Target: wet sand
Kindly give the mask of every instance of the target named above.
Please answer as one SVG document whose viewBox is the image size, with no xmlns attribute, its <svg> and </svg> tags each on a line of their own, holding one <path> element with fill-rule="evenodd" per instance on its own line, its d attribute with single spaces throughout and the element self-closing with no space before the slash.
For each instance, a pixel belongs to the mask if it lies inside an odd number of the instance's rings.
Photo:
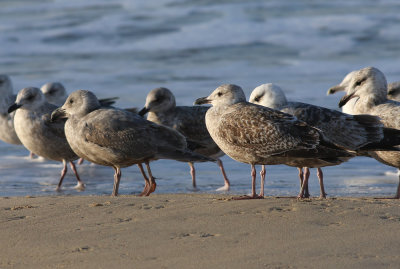
<svg viewBox="0 0 400 269">
<path fill-rule="evenodd" d="M 330 198 L 325 200 L 266 197 L 262 200 L 246 200 L 240 201 L 228 200 L 232 196 L 203 194 L 154 194 L 148 197 L 123 196 L 116 198 L 105 196 L 0 197 L 0 239 L 2 247 L 0 254 L 0 268 L 400 268 L 400 201 L 368 198 Z"/>
</svg>

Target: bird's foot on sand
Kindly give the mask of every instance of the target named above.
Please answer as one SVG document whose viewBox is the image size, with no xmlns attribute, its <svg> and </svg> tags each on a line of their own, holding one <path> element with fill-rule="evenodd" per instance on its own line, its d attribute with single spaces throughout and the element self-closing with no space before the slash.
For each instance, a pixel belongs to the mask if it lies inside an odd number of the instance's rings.
<svg viewBox="0 0 400 269">
<path fill-rule="evenodd" d="M 73 188 L 79 191 L 84 191 L 85 189 L 85 184 L 81 182 L 78 182 L 76 186 Z"/>
<path fill-rule="evenodd" d="M 220 192 L 229 191 L 230 190 L 230 186 L 226 184 L 225 185 L 215 190 Z"/>
</svg>

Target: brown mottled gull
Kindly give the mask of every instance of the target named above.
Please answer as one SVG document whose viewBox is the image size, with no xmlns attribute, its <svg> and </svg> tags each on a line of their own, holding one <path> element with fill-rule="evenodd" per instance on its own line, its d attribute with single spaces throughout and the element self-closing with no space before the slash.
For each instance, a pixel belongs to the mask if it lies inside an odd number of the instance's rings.
<svg viewBox="0 0 400 269">
<path fill-rule="evenodd" d="M 10 105 L 14 103 L 17 95 L 13 94 L 13 89 L 11 80 L 8 75 L 0 74 L 0 140 L 10 144 L 20 145 L 22 144 L 17 135 L 15 131 L 14 124 L 14 113 L 8 113 L 7 111 Z"/>
<path fill-rule="evenodd" d="M 299 102 L 288 102 L 285 95 L 279 86 L 270 83 L 264 84 L 254 89 L 250 97 L 249 102 L 269 107 L 290 114 L 314 127 L 322 131 L 322 134 L 327 141 L 343 149 L 356 152 L 374 149 L 389 149 L 393 150 L 393 145 L 380 144 L 384 136 L 384 129 L 379 117 L 368 115 L 351 115 L 327 108 Z M 349 159 L 349 157 L 341 158 L 335 163 L 331 163 L 318 159 L 305 159 L 306 162 L 313 165 L 311 167 L 318 169 L 318 176 L 320 183 L 320 197 L 325 198 L 325 193 L 323 185 L 323 175 L 321 167 L 328 166 L 337 165 Z M 304 184 L 308 182 L 309 171 L 306 165 L 301 163 L 301 167 L 305 167 L 304 178 Z"/>
<path fill-rule="evenodd" d="M 339 101 L 339 106 L 342 107 L 351 100 L 355 100 L 354 104 L 352 108 L 353 114 L 369 114 L 379 116 L 386 127 L 397 129 L 400 129 L 400 103 L 398 102 L 387 99 L 387 83 L 384 74 L 376 68 L 372 67 L 368 67 L 353 72 L 349 81 L 346 85 L 342 83 L 331 88 L 344 90 L 347 94 Z M 380 162 L 400 169 L 400 152 L 392 151 L 375 151 L 370 153 L 370 155 Z M 394 198 L 400 199 L 400 173 L 399 175 L 399 182 L 396 194 Z"/>
<path fill-rule="evenodd" d="M 206 114 L 206 125 L 211 136 L 219 147 L 229 156 L 237 161 L 250 164 L 252 168 L 252 194 L 244 198 L 262 198 L 264 194 L 263 183 L 265 176 L 265 170 L 261 170 L 261 188 L 260 195 L 256 195 L 255 188 L 256 171 L 255 165 L 263 165 L 290 164 L 298 168 L 298 161 L 303 163 L 305 159 L 311 159 L 320 158 L 326 162 L 337 161 L 337 157 L 349 157 L 353 155 L 339 149 L 324 140 L 318 129 L 310 126 L 289 114 L 247 102 L 242 89 L 238 85 L 226 84 L 219 87 L 208 96 L 196 100 L 195 104 L 213 104 Z"/>
<path fill-rule="evenodd" d="M 65 125 L 65 133 L 69 143 L 78 156 L 97 164 L 113 167 L 115 171 L 114 180 L 113 196 L 118 195 L 118 189 L 121 176 L 121 168 L 137 164 L 145 163 L 149 174 L 150 182 L 145 177 L 146 183 L 145 190 L 149 194 L 154 191 L 156 186 L 154 178 L 151 173 L 149 162 L 158 159 L 170 159 L 190 162 L 188 161 L 211 160 L 211 159 L 191 151 L 187 147 L 186 141 L 185 137 L 178 132 L 168 127 L 156 124 L 146 120 L 137 114 L 124 110 L 113 108 L 102 108 L 97 98 L 91 91 L 79 90 L 70 94 L 64 105 L 52 113 L 52 119 L 63 118 L 68 118 Z"/>
<path fill-rule="evenodd" d="M 25 147 L 36 155 L 52 160 L 63 162 L 63 167 L 57 189 L 60 190 L 64 177 L 67 171 L 67 161 L 69 163 L 76 176 L 78 183 L 75 188 L 83 190 L 84 185 L 79 176 L 73 162 L 79 157 L 73 152 L 66 139 L 64 132 L 64 122 L 50 123 L 50 113 L 58 107 L 45 101 L 44 95 L 38 88 L 30 87 L 21 90 L 18 94 L 15 103 L 9 108 L 8 112 L 10 113 L 16 110 L 14 119 L 15 129 L 18 136 Z"/>
<path fill-rule="evenodd" d="M 148 112 L 147 120 L 170 127 L 178 131 L 184 135 L 189 145 L 189 148 L 198 153 L 216 159 L 222 173 L 224 180 L 224 186 L 216 190 L 229 190 L 230 184 L 225 172 L 222 162 L 219 158 L 224 155 L 224 154 L 212 139 L 206 128 L 205 119 L 205 115 L 208 109 L 207 107 L 193 106 L 176 106 L 175 98 L 172 92 L 165 88 L 156 88 L 149 92 L 146 99 L 146 103 L 144 107 L 139 113 L 142 116 Z M 194 188 L 196 188 L 195 168 L 194 167 L 193 162 L 188 162 L 191 169 L 192 183 Z"/>
</svg>

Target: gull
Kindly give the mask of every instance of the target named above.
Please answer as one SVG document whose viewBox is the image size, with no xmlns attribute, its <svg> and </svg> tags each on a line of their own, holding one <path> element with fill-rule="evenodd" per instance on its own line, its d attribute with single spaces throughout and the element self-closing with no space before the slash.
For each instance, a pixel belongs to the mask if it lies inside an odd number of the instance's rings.
<svg viewBox="0 0 400 269">
<path fill-rule="evenodd" d="M 384 137 L 384 129 L 379 117 L 368 115 L 351 115 L 327 108 L 299 102 L 288 102 L 284 93 L 280 87 L 271 83 L 256 87 L 251 94 L 249 101 L 255 104 L 261 105 L 290 114 L 312 126 L 321 130 L 325 139 L 338 147 L 349 151 L 356 152 L 374 149 L 389 149 L 393 150 L 393 145 L 387 145 L 381 142 Z M 334 163 L 325 162 L 319 159 L 304 159 L 307 163 L 311 164 L 313 168 L 317 168 L 317 173 L 320 183 L 320 197 L 325 198 L 326 196 L 323 184 L 323 173 L 321 167 L 328 166 L 337 165 L 351 158 L 348 157 L 344 158 L 340 158 L 338 162 Z M 308 183 L 309 169 L 304 163 L 299 169 L 300 182 L 303 182 L 301 167 L 305 167 L 304 178 L 304 183 Z"/>
<path fill-rule="evenodd" d="M 144 107 L 138 114 L 142 116 L 148 113 L 147 120 L 173 128 L 185 136 L 190 148 L 195 152 L 216 159 L 222 173 L 225 185 L 216 191 L 227 191 L 230 187 L 230 183 L 226 175 L 222 162 L 219 158 L 224 155 L 220 148 L 215 144 L 207 130 L 205 122 L 205 115 L 209 107 L 191 106 L 176 106 L 175 98 L 172 92 L 168 89 L 162 87 L 154 89 L 148 93 Z M 196 187 L 196 183 L 195 170 L 193 162 L 189 162 L 190 170 L 192 178 L 192 184 L 195 189 Z"/>
<path fill-rule="evenodd" d="M 190 162 L 188 161 L 213 160 L 189 150 L 184 136 L 171 128 L 153 123 L 144 119 L 137 114 L 125 110 L 114 108 L 103 108 L 94 94 L 86 90 L 79 90 L 71 93 L 62 107 L 55 110 L 51 116 L 52 120 L 59 118 L 67 118 L 65 129 L 66 137 L 71 147 L 77 155 L 91 162 L 101 165 L 113 167 L 115 172 L 112 196 L 117 196 L 121 174 L 121 168 L 145 162 L 150 180 L 145 177 L 146 184 L 143 192 L 146 196 L 155 191 L 156 185 L 155 179 L 152 175 L 149 162 L 158 159 L 169 159 Z"/>
<path fill-rule="evenodd" d="M 341 90 L 346 92 L 345 96 L 343 96 L 339 103 L 339 107 L 346 105 L 349 101 L 354 100 L 352 110 L 353 114 L 362 114 L 366 113 L 380 117 L 385 127 L 400 129 L 400 103 L 392 100 L 388 100 L 387 95 L 387 82 L 385 76 L 379 69 L 372 67 L 367 67 L 359 70 L 353 71 L 348 83 L 341 83 L 331 88 L 330 90 Z M 396 151 L 373 151 L 368 154 L 380 162 L 390 166 L 395 167 L 400 170 L 400 153 Z M 396 194 L 393 198 L 400 199 L 400 172 L 399 175 L 399 182 Z"/>
<path fill-rule="evenodd" d="M 206 126 L 212 138 L 223 151 L 234 160 L 251 165 L 252 189 L 250 196 L 240 197 L 235 199 L 251 199 L 264 198 L 264 185 L 265 171 L 264 166 L 261 172 L 261 187 L 260 194 L 256 195 L 255 184 L 256 174 L 255 165 L 267 165 L 286 164 L 296 167 L 300 166 L 298 162 L 304 163 L 304 159 L 311 159 L 319 158 L 326 162 L 337 162 L 340 157 L 351 157 L 352 154 L 338 148 L 325 140 L 319 130 L 313 127 L 291 115 L 272 109 L 247 102 L 243 91 L 239 86 L 231 84 L 224 84 L 215 89 L 209 96 L 197 99 L 194 104 L 209 104 L 213 106 L 206 112 Z"/>
<path fill-rule="evenodd" d="M 17 95 L 13 94 L 13 89 L 11 80 L 9 76 L 4 74 L 0 74 L 0 140 L 10 144 L 18 145 L 22 144 L 15 131 L 14 124 L 14 117 L 15 113 L 8 113 L 7 111 L 10 105 L 14 103 Z"/>
<path fill-rule="evenodd" d="M 63 167 L 57 189 L 60 190 L 64 178 L 67 171 L 67 161 L 76 176 L 78 183 L 76 189 L 84 190 L 84 185 L 79 176 L 73 161 L 79 158 L 72 150 L 67 141 L 64 132 L 64 122 L 50 123 L 50 113 L 57 107 L 46 102 L 43 94 L 38 88 L 32 87 L 28 87 L 19 91 L 15 103 L 9 107 L 8 112 L 16 111 L 14 119 L 15 130 L 22 144 L 29 150 L 35 154 L 49 160 L 59 161 L 63 163 Z"/>
</svg>

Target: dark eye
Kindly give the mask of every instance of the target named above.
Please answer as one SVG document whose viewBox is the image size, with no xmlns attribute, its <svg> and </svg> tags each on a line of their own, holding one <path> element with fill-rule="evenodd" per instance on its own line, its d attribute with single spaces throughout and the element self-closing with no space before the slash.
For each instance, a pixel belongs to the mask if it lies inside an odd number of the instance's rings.
<svg viewBox="0 0 400 269">
<path fill-rule="evenodd" d="M 73 104 L 74 100 L 73 102 L 73 99 L 70 99 L 69 102 L 69 104 Z"/>
<path fill-rule="evenodd" d="M 355 85 L 358 86 L 359 86 L 367 79 L 363 78 L 365 79 L 361 79 L 357 81 L 356 81 Z"/>
<path fill-rule="evenodd" d="M 47 93 L 50 95 L 53 95 L 56 91 L 55 90 L 51 90 Z"/>
<path fill-rule="evenodd" d="M 219 92 L 217 94 L 219 97 L 223 95 L 221 94 L 223 93 Z"/>
<path fill-rule="evenodd" d="M 261 97 L 257 97 L 253 100 L 255 100 L 255 102 L 259 102 L 260 98 Z"/>
<path fill-rule="evenodd" d="M 28 101 L 31 101 L 34 97 L 35 96 L 31 95 L 26 98 Z"/>
</svg>

